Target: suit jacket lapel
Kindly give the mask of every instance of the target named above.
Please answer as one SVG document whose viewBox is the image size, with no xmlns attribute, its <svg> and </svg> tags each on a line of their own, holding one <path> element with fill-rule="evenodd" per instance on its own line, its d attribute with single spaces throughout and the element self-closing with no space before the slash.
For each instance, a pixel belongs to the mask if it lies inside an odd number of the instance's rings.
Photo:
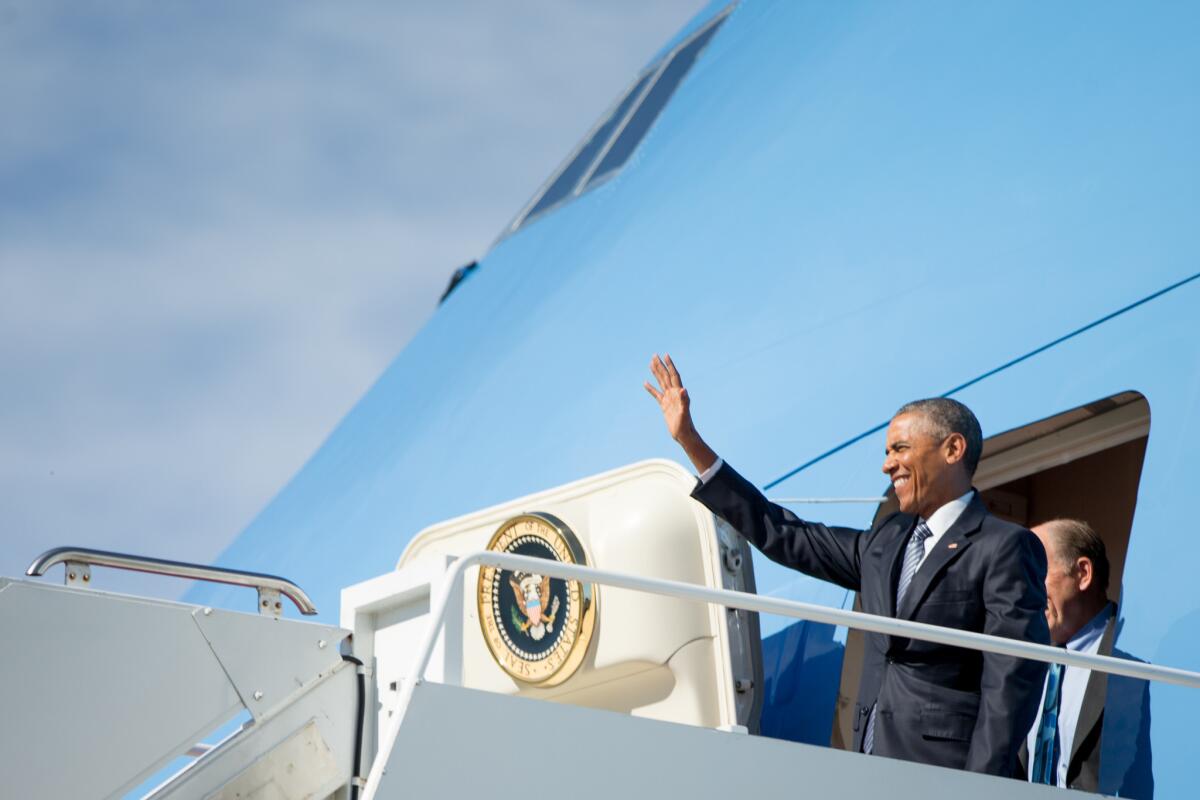
<svg viewBox="0 0 1200 800">
<path fill-rule="evenodd" d="M 959 557 L 971 544 L 970 536 L 979 530 L 986 512 L 986 508 L 976 491 L 967 507 L 951 527 L 941 536 L 932 550 L 926 557 L 913 577 L 906 594 L 903 603 L 896 616 L 903 619 L 911 619 L 920 603 L 928 592 L 934 579 L 955 559 Z"/>
<path fill-rule="evenodd" d="M 1067 764 L 1074 762 L 1079 748 L 1089 733 L 1098 722 L 1104 710 L 1107 691 L 1107 673 L 1091 671 L 1087 682 L 1080 712 L 1075 728 L 1070 757 Z M 1109 607 L 1113 612 L 1107 623 L 1099 645 L 1098 653 L 1102 655 L 1111 655 L 1115 631 L 1116 616 L 1115 608 Z"/>
</svg>

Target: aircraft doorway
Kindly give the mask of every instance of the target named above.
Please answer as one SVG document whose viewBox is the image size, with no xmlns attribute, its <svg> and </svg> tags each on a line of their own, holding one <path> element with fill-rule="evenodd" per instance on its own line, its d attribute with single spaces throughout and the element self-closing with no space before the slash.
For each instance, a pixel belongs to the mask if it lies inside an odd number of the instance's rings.
<svg viewBox="0 0 1200 800">
<path fill-rule="evenodd" d="M 1109 600 L 1118 601 L 1150 422 L 1149 404 L 1139 392 L 1124 392 L 994 436 L 986 440 L 974 482 L 992 514 L 1028 527 L 1056 518 L 1076 518 L 1088 521 L 1103 540 L 1110 563 Z M 851 630 L 848 634 L 831 738 L 832 747 L 848 749 L 853 742 L 852 715 L 861 670 L 863 633 Z M 889 486 L 886 503 L 881 504 L 873 524 L 899 508 Z"/>
</svg>

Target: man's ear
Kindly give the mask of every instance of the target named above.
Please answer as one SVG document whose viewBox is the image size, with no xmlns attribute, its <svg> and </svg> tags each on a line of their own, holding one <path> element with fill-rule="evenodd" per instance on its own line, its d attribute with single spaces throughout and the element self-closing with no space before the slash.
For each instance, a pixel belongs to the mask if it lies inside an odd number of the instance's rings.
<svg viewBox="0 0 1200 800">
<path fill-rule="evenodd" d="M 1095 578 L 1094 571 L 1094 567 L 1090 559 L 1081 556 L 1076 560 L 1075 569 L 1076 567 L 1075 576 L 1078 588 L 1082 592 L 1086 592 L 1092 584 Z"/>
<path fill-rule="evenodd" d="M 947 464 L 953 464 L 962 461 L 966 453 L 966 444 L 965 437 L 961 434 L 956 432 L 949 435 L 944 441 L 942 447 Z"/>
</svg>

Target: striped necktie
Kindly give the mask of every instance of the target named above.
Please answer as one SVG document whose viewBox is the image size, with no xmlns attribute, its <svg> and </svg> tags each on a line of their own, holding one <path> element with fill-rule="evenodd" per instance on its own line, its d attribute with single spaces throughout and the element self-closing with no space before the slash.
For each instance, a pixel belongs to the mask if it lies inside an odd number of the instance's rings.
<svg viewBox="0 0 1200 800">
<path fill-rule="evenodd" d="M 932 532 L 925 521 L 920 521 L 914 529 L 907 546 L 897 587 L 896 602 L 896 611 L 898 615 L 911 581 L 924 557 L 925 553 L 924 545 L 926 540 L 931 536 Z"/>
<path fill-rule="evenodd" d="M 1058 724 L 1058 714 L 1061 697 L 1061 680 L 1063 668 L 1062 664 L 1051 664 L 1048 669 L 1042 715 L 1035 746 L 1034 763 L 1031 777 L 1033 782 L 1051 785 L 1057 785 L 1059 753 Z"/>
<path fill-rule="evenodd" d="M 897 588 L 896 601 L 896 610 L 897 616 L 912 579 L 925 555 L 924 543 L 933 533 L 923 519 L 915 527 L 907 544 Z M 863 741 L 863 753 L 873 753 L 877 704 L 871 708 Z"/>
</svg>

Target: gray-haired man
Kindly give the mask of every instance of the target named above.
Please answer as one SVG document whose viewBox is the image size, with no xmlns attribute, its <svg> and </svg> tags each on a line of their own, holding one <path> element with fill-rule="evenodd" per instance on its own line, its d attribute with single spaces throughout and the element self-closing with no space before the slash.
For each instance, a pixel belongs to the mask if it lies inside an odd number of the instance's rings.
<svg viewBox="0 0 1200 800">
<path fill-rule="evenodd" d="M 1075 667 L 1052 666 L 1048 673 L 1037 716 L 1021 753 L 1019 774 L 1034 782 L 1084 790 L 1118 794 L 1147 800 L 1153 793 L 1149 731 L 1149 701 L 1147 683 Z M 1110 568 L 1104 542 L 1088 523 L 1074 519 L 1054 519 L 1032 528 L 1044 545 L 1048 558 L 1046 615 L 1053 644 L 1075 652 L 1132 657 L 1113 649 L 1117 624 L 1117 608 L 1107 597 Z"/>
<path fill-rule="evenodd" d="M 888 427 L 883 470 L 892 482 L 901 509 L 866 532 L 805 521 L 767 499 L 719 457 L 697 433 L 690 412 L 690 398 L 671 359 L 655 356 L 650 365 L 656 382 L 644 385 L 658 402 L 669 430 L 702 477 L 692 496 L 739 531 L 770 559 L 860 593 L 862 609 L 869 613 L 1048 644 L 1045 613 L 1045 551 L 1030 531 L 992 516 L 970 484 L 982 450 L 981 429 L 973 413 L 958 401 L 936 398 L 909 403 L 899 410 Z M 868 753 L 1006 776 L 1015 774 L 1019 748 L 1033 721 L 1045 673 L 1044 664 L 908 639 L 868 633 L 854 722 L 855 748 Z"/>
</svg>

